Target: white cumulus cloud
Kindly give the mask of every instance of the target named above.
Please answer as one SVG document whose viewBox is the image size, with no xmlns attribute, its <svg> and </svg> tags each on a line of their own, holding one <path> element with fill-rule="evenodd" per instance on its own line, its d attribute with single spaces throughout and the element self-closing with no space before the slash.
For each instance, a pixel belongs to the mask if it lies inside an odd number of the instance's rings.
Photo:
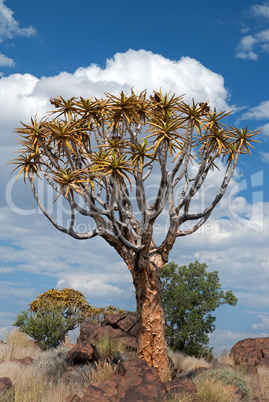
<svg viewBox="0 0 269 402">
<path fill-rule="evenodd" d="M 267 2 L 262 3 L 264 4 L 256 4 L 252 6 L 251 5 L 251 10 L 253 13 L 255 17 L 262 17 L 269 18 L 269 3 Z"/>
<path fill-rule="evenodd" d="M 236 49 L 235 57 L 247 60 L 258 60 L 260 52 L 269 52 L 269 29 L 261 30 L 261 26 L 257 23 L 261 21 L 261 16 L 266 22 L 269 17 L 269 2 L 265 2 L 262 4 L 255 4 L 249 8 L 250 14 L 255 20 L 257 31 L 259 28 L 259 31 L 254 33 L 254 32 L 250 34 L 250 27 L 241 32 L 248 32 L 249 34 L 242 37 Z"/>
<path fill-rule="evenodd" d="M 264 313 L 256 316 L 258 317 L 257 318 L 261 320 L 261 322 L 253 324 L 252 327 L 253 329 L 258 330 L 263 330 L 269 331 L 269 318 L 268 314 Z"/>
<path fill-rule="evenodd" d="M 243 113 L 241 117 L 240 116 L 240 120 L 247 119 L 253 119 L 258 120 L 269 119 L 269 100 L 267 100 L 260 103 L 260 104 L 254 107 L 249 109 L 247 112 Z"/>
<path fill-rule="evenodd" d="M 15 64 L 14 60 L 8 57 L 1 53 L 0 54 L 0 66 L 6 66 L 13 67 Z"/>
<path fill-rule="evenodd" d="M 254 47 L 257 42 L 257 40 L 254 36 L 250 35 L 247 35 L 242 38 L 236 50 L 236 57 L 239 58 L 244 59 L 257 60 L 258 59 L 258 55 L 254 51 Z"/>
<path fill-rule="evenodd" d="M 3 42 L 4 39 L 11 39 L 15 36 L 24 36 L 28 37 L 33 35 L 37 32 L 36 31 L 32 26 L 28 27 L 20 27 L 19 23 L 13 16 L 14 12 L 4 4 L 6 0 L 0 0 L 0 42 Z"/>
<path fill-rule="evenodd" d="M 223 77 L 207 68 L 195 59 L 184 57 L 177 61 L 170 60 L 160 55 L 144 50 L 135 51 L 131 49 L 125 53 L 118 53 L 112 58 L 108 60 L 104 68 L 92 63 L 89 67 L 77 69 L 73 74 L 62 72 L 55 76 L 38 78 L 30 74 L 14 74 L 0 78 L 0 109 L 1 129 L 0 136 L 2 145 L 15 145 L 13 132 L 14 128 L 19 126 L 21 121 L 27 123 L 31 116 L 37 115 L 41 118 L 45 113 L 53 108 L 49 101 L 50 97 L 62 96 L 66 98 L 83 96 L 87 98 L 92 96 L 101 97 L 107 92 L 117 94 L 122 90 L 129 92 L 132 86 L 137 93 L 147 88 L 150 94 L 152 90 L 172 91 L 172 93 L 185 94 L 185 101 L 192 102 L 193 97 L 197 102 L 209 100 L 211 105 L 223 110 L 230 109 L 227 103 L 229 95 L 224 85 Z"/>
<path fill-rule="evenodd" d="M 269 133 L 269 123 L 266 124 L 262 126 L 261 127 L 263 134 L 267 135 L 268 137 Z"/>
<path fill-rule="evenodd" d="M 64 97 L 77 96 L 103 96 L 103 92 L 119 93 L 120 90 L 130 91 L 131 86 L 136 91 L 141 91 L 145 89 L 149 91 L 157 90 L 161 87 L 163 91 L 171 91 L 180 94 L 185 94 L 186 101 L 191 101 L 193 97 L 197 101 L 202 101 L 209 100 L 211 104 L 221 109 L 227 108 L 227 103 L 228 93 L 224 86 L 224 80 L 222 76 L 213 72 L 194 59 L 187 57 L 182 57 L 179 61 L 174 61 L 148 51 L 142 50 L 136 51 L 131 49 L 124 53 L 118 53 L 112 58 L 107 60 L 105 68 L 103 69 L 95 64 L 85 68 L 80 68 L 73 74 L 69 74 L 65 72 L 53 77 L 44 77 L 38 82 L 32 94 L 34 97 L 43 96 L 52 96 L 56 94 L 60 94 Z"/>
</svg>

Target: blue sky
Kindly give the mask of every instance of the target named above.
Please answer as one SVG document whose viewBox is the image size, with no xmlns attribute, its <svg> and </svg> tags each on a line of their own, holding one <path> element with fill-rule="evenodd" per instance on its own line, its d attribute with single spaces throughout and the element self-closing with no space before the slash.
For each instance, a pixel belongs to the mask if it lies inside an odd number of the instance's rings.
<svg viewBox="0 0 269 402">
<path fill-rule="evenodd" d="M 29 187 L 19 180 L 14 186 L 15 174 L 10 175 L 12 168 L 6 165 L 14 156 L 13 152 L 18 148 L 13 130 L 36 113 L 41 117 L 50 108 L 49 97 L 102 96 L 103 92 L 117 93 L 121 90 L 138 89 L 175 91 L 179 94 L 186 93 L 185 100 L 208 101 L 221 110 L 235 110 L 228 120 L 229 125 L 247 126 L 251 129 L 262 128 L 261 143 L 256 145 L 252 158 L 242 156 L 235 175 L 225 197 L 215 210 L 207 224 L 200 232 L 177 240 L 169 259 L 180 265 L 198 260 L 207 263 L 209 270 L 218 270 L 223 289 L 232 289 L 240 301 L 236 307 L 220 307 L 217 312 L 217 329 L 211 338 L 211 345 L 218 351 L 229 348 L 237 341 L 246 337 L 269 336 L 269 253 L 268 249 L 269 217 L 268 167 L 269 159 L 269 89 L 268 78 L 269 56 L 269 2 L 249 1 L 204 2 L 120 0 L 112 2 L 108 0 L 71 2 L 0 0 L 0 178 L 1 182 L 0 213 L 0 337 L 4 337 L 18 313 L 41 292 L 53 287 L 73 287 L 83 292 L 92 305 L 113 304 L 122 308 L 135 309 L 134 292 L 130 274 L 124 264 L 110 247 L 98 239 L 80 242 L 56 231 L 36 207 Z M 222 166 L 220 171 L 211 176 L 209 187 L 205 191 L 207 197 L 216 186 L 223 172 Z M 59 203 L 59 214 L 64 216 L 64 206 Z M 44 197 L 48 202 L 50 196 L 45 189 Z"/>
</svg>

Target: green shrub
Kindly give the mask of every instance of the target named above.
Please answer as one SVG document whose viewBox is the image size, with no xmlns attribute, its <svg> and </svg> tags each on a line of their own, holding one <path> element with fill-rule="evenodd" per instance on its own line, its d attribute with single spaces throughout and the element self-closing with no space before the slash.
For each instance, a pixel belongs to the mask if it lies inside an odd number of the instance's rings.
<svg viewBox="0 0 269 402">
<path fill-rule="evenodd" d="M 51 303 L 44 301 L 41 308 L 34 312 L 30 312 L 24 311 L 18 315 L 16 320 L 13 325 L 18 327 L 20 331 L 25 333 L 35 340 L 40 347 L 44 350 L 51 348 L 55 348 L 61 344 L 64 340 L 67 332 L 74 329 L 77 325 L 77 320 L 71 316 L 66 317 L 62 315 L 61 308 L 56 306 L 51 305 Z"/>
<path fill-rule="evenodd" d="M 165 323 L 165 334 L 167 343 L 170 349 L 174 351 L 182 352 L 186 355 L 201 357 L 209 361 L 213 360 L 213 348 L 208 348 L 209 340 L 209 334 L 215 330 L 215 323 L 216 318 L 211 313 L 215 311 L 219 306 L 227 304 L 233 306 L 237 304 L 237 299 L 230 290 L 225 291 L 221 289 L 218 273 L 217 271 L 207 272 L 207 265 L 196 261 L 186 266 L 179 266 L 173 262 L 166 264 L 162 272 L 161 279 L 161 286 Z"/>
<path fill-rule="evenodd" d="M 231 371 L 225 370 L 210 369 L 194 378 L 193 380 L 196 385 L 201 381 L 208 379 L 213 379 L 222 383 L 226 385 L 232 385 L 236 386 L 240 388 L 243 395 L 249 397 L 250 395 L 250 391 L 247 384 L 246 380 L 242 378 L 235 373 Z"/>
</svg>

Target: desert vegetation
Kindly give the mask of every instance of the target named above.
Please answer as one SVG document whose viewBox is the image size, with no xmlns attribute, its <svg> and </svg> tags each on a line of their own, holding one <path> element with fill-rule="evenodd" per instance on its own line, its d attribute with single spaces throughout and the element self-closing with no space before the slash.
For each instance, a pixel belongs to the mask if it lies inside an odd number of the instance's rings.
<svg viewBox="0 0 269 402">
<path fill-rule="evenodd" d="M 51 288 L 29 304 L 29 310 L 19 314 L 14 323 L 16 329 L 6 334 L 5 341 L 0 344 L 0 377 L 9 377 L 15 389 L 15 401 L 65 401 L 69 395 L 77 395 L 82 398 L 90 383 L 102 382 L 112 377 L 120 361 L 133 361 L 139 358 L 135 348 L 129 346 L 122 339 L 106 331 L 90 341 L 94 351 L 92 359 L 76 362 L 70 358 L 69 353 L 73 346 L 68 342 L 67 331 L 78 327 L 87 321 L 97 327 L 112 322 L 114 327 L 119 318 L 113 318 L 114 314 L 122 315 L 131 314 L 112 306 L 95 308 L 88 304 L 83 294 L 73 289 L 64 289 L 60 291 Z M 269 378 L 269 368 L 260 367 L 254 372 L 235 365 L 232 356 L 226 350 L 217 359 L 213 354 L 212 349 L 208 349 L 208 333 L 213 331 L 215 318 L 210 314 L 221 304 L 236 304 L 236 299 L 231 291 L 222 291 L 216 271 L 207 273 L 205 264 L 196 262 L 188 267 L 179 267 L 174 263 L 167 264 L 163 272 L 162 286 L 168 341 L 168 354 L 176 370 L 176 378 L 192 380 L 197 389 L 197 398 L 202 402 L 227 402 L 239 400 L 254 400 L 258 397 L 269 397 L 267 386 Z M 169 401 L 191 401 L 192 395 L 186 390 L 178 394 L 168 393 Z M 14 401 L 14 389 L 5 393 L 4 400 L 8 402 Z M 195 312 L 195 308 L 201 304 L 203 308 L 198 317 Z M 170 371 L 167 377 L 159 375 L 162 382 L 170 381 Z M 203 293 L 201 300 L 197 298 L 201 289 L 209 291 Z M 196 318 L 197 326 L 193 326 L 192 313 Z M 169 291 L 174 294 L 173 302 L 168 297 Z M 185 328 L 180 320 L 184 316 Z M 188 285 L 191 278 L 192 288 Z M 182 342 L 173 342 L 179 338 Z M 27 356 L 28 361 L 22 361 Z M 112 321 L 107 320 L 109 315 Z"/>
<path fill-rule="evenodd" d="M 16 329 L 6 335 L 4 342 L 0 344 L 0 377 L 9 377 L 15 387 L 15 402 L 25 402 L 29 401 L 42 402 L 65 401 L 70 394 L 82 397 L 86 390 L 89 383 L 102 381 L 109 378 L 114 374 L 118 361 L 123 360 L 136 359 L 134 352 L 129 353 L 125 346 L 120 343 L 118 339 L 101 339 L 96 345 L 97 351 L 96 362 L 71 367 L 66 359 L 72 345 L 64 345 L 47 350 L 43 350 L 25 334 Z M 176 368 L 182 370 L 181 378 L 192 379 L 197 387 L 197 394 L 200 402 L 229 402 L 239 400 L 251 401 L 258 397 L 269 398 L 268 384 L 269 380 L 269 369 L 260 365 L 255 372 L 233 365 L 232 357 L 227 352 L 209 362 L 203 358 L 198 358 L 169 350 L 169 355 Z M 170 401 L 191 401 L 189 394 L 184 392 L 176 396 L 171 396 Z M 31 365 L 22 365 L 15 359 L 20 359 L 28 355 L 34 359 Z M 193 373 L 199 367 L 205 367 L 209 369 L 193 378 Z M 3 400 L 8 401 L 13 400 L 7 392 Z M 234 387 L 238 387 L 238 395 L 236 395 Z"/>
</svg>

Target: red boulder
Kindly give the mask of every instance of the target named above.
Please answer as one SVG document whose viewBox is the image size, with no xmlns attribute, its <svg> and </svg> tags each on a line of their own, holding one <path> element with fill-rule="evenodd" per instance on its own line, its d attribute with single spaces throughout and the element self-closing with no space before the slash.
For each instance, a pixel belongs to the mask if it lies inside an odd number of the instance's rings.
<svg viewBox="0 0 269 402">
<path fill-rule="evenodd" d="M 249 366 L 255 366 L 262 365 L 269 366 L 269 338 L 247 338 L 236 343 L 231 350 L 231 355 L 232 355 L 236 365 Z"/>
<path fill-rule="evenodd" d="M 80 343 L 70 350 L 67 356 L 67 360 L 73 364 L 75 365 L 80 364 L 84 364 L 91 361 L 93 358 L 94 353 L 94 349 L 92 345 L 88 342 L 80 342 Z"/>
</svg>

